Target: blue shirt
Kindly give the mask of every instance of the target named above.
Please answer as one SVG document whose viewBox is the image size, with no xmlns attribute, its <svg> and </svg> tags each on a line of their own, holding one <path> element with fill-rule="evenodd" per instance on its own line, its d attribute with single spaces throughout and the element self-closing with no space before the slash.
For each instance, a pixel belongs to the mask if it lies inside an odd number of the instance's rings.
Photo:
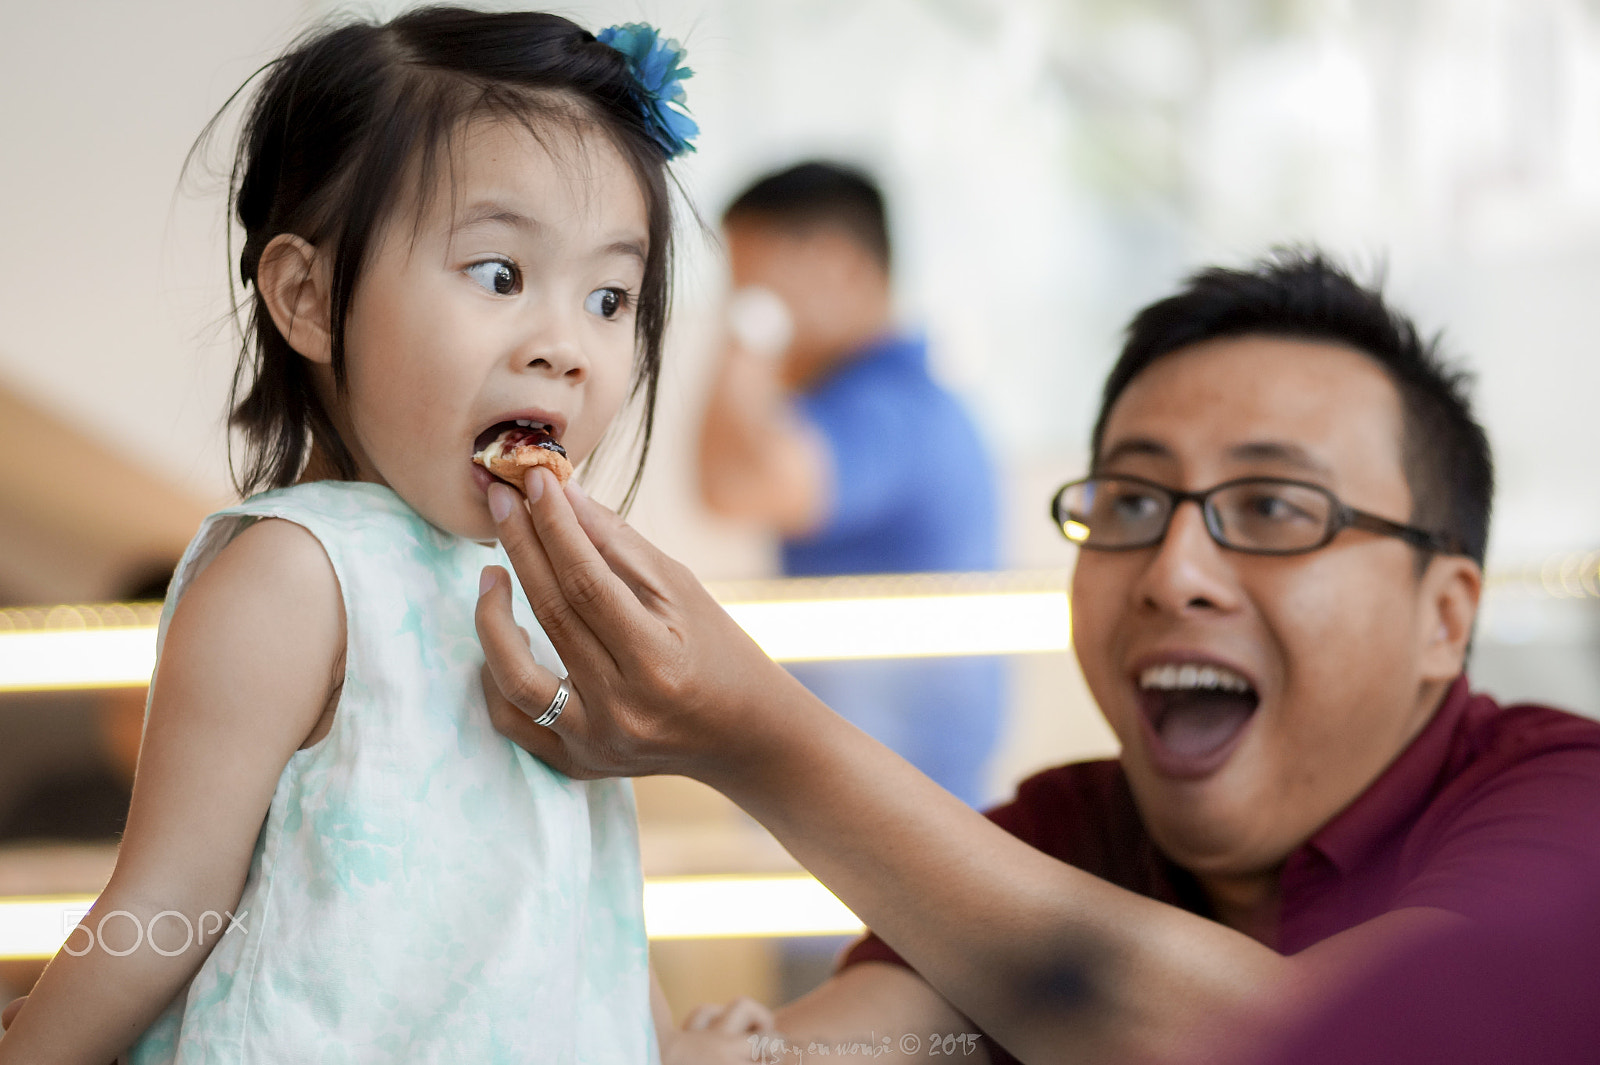
<svg viewBox="0 0 1600 1065">
<path fill-rule="evenodd" d="M 831 457 L 833 493 L 829 511 L 817 531 L 782 543 L 782 569 L 787 576 L 989 570 L 997 567 L 998 555 L 994 474 L 976 427 L 958 401 L 929 377 L 924 338 L 891 336 L 877 341 L 799 399 L 800 412 L 821 431 Z"/>
<path fill-rule="evenodd" d="M 821 430 L 831 459 L 834 489 L 829 513 L 816 532 L 782 543 L 783 572 L 790 576 L 989 570 L 997 566 L 998 554 L 994 473 L 976 428 L 963 407 L 928 375 L 925 341 L 919 337 L 888 337 L 875 342 L 798 400 L 802 414 Z M 793 664 L 789 670 L 830 707 L 897 752 L 952 793 L 974 806 L 986 801 L 984 772 L 997 738 L 1004 695 L 1003 663 L 995 657 L 956 656 L 943 658 L 869 659 Z"/>
</svg>

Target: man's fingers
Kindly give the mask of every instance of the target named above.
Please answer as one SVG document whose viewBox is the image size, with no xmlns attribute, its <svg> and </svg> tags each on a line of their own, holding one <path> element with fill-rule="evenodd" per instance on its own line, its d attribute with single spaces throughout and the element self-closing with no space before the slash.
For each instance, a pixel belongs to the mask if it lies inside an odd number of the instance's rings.
<svg viewBox="0 0 1600 1065">
<path fill-rule="evenodd" d="M 553 477 L 537 466 L 528 473 L 526 484 L 533 527 L 563 599 L 618 661 L 630 662 L 633 649 L 647 643 L 659 624 L 597 550 L 575 516 L 567 495 L 559 489 Z M 535 593 L 518 561 L 518 568 L 531 602 Z"/>
<path fill-rule="evenodd" d="M 574 698 L 548 735 L 532 723 L 557 689 L 557 678 L 536 665 L 511 615 L 513 585 L 504 570 L 490 566 L 475 618 L 487 663 L 485 689 L 494 727 L 556 768 L 573 776 L 592 777 L 690 771 L 706 761 L 708 745 L 725 761 L 737 761 L 737 749 L 753 749 L 748 733 L 731 729 L 723 741 L 705 744 L 703 723 L 737 722 L 747 707 L 762 704 L 787 677 L 717 605 L 686 568 L 656 551 L 615 516 L 577 492 L 561 492 L 551 474 L 535 468 L 525 480 L 525 501 L 503 485 L 490 486 L 489 504 L 502 542 L 535 614 L 570 672 Z"/>
<path fill-rule="evenodd" d="M 496 521 L 497 533 L 522 585 L 529 603 L 547 636 L 569 668 L 613 665 L 609 649 L 596 640 L 583 620 L 573 608 L 557 577 L 523 500 L 506 486 L 490 485 L 492 513 L 497 504 L 506 506 L 507 513 Z M 509 594 L 505 602 L 509 611 Z"/>
<path fill-rule="evenodd" d="M 536 724 L 535 719 L 505 696 L 500 690 L 489 667 L 486 663 L 482 671 L 482 683 L 489 715 L 497 731 L 555 769 L 570 776 L 581 777 L 586 774 L 576 771 L 560 734 L 553 728 Z"/>
<path fill-rule="evenodd" d="M 535 719 L 547 709 L 560 686 L 561 678 L 538 664 L 529 649 L 526 632 L 517 626 L 511 612 L 510 576 L 500 567 L 487 567 L 484 578 L 491 584 L 478 601 L 475 614 L 476 629 L 485 654 L 483 685 L 490 716 L 497 730 L 562 772 L 570 772 L 570 761 L 557 733 L 549 726 L 537 724 Z M 571 697 L 554 726 L 571 728 L 582 714 Z"/>
<path fill-rule="evenodd" d="M 648 609 L 667 598 L 664 584 L 678 565 L 659 551 L 616 513 L 591 498 L 573 481 L 564 489 L 568 502 L 584 533 L 608 565 L 628 586 Z"/>
</svg>

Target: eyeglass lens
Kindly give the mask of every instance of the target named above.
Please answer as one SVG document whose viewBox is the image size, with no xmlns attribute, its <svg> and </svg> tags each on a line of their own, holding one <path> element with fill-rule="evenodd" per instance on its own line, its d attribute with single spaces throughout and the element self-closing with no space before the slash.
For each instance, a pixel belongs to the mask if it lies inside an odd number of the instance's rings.
<svg viewBox="0 0 1600 1065">
<path fill-rule="evenodd" d="M 1249 551 L 1284 552 L 1308 549 L 1324 543 L 1335 519 L 1336 505 L 1331 495 L 1310 486 L 1269 479 L 1234 482 L 1206 494 L 1206 521 L 1214 536 L 1226 546 Z M 1057 518 L 1068 538 L 1091 548 L 1128 548 L 1152 545 L 1164 536 L 1173 508 L 1173 494 L 1157 486 L 1115 478 L 1094 478 L 1069 487 L 1058 502 Z"/>
</svg>

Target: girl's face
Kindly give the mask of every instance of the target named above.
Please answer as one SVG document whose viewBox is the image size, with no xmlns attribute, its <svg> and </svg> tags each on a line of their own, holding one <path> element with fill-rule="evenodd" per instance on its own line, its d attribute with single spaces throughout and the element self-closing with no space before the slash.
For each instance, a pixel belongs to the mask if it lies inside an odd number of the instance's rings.
<svg viewBox="0 0 1600 1065">
<path fill-rule="evenodd" d="M 496 533 L 485 502 L 490 476 L 470 458 L 494 433 L 519 419 L 547 425 L 576 465 L 590 454 L 627 396 L 634 361 L 636 300 L 643 278 L 649 228 L 645 200 L 626 161 L 604 136 L 551 125 L 540 131 L 549 149 L 517 122 L 486 120 L 468 124 L 421 217 L 397 210 L 369 254 L 346 323 L 348 392 L 336 404 L 336 421 L 364 479 L 389 486 L 430 523 L 457 535 L 491 541 Z"/>
</svg>

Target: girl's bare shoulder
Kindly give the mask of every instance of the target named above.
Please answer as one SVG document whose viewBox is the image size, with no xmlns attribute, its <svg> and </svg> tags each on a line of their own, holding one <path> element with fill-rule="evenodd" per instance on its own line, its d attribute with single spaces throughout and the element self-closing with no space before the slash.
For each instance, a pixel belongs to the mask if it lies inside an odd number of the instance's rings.
<svg viewBox="0 0 1600 1065">
<path fill-rule="evenodd" d="M 190 583 L 174 610 L 167 638 L 169 646 L 176 637 L 185 645 L 201 644 L 212 653 L 291 655 L 303 666 L 321 658 L 335 659 L 344 646 L 344 614 L 338 578 L 326 551 L 310 531 L 291 521 L 269 517 L 255 522 L 232 539 Z"/>
</svg>

